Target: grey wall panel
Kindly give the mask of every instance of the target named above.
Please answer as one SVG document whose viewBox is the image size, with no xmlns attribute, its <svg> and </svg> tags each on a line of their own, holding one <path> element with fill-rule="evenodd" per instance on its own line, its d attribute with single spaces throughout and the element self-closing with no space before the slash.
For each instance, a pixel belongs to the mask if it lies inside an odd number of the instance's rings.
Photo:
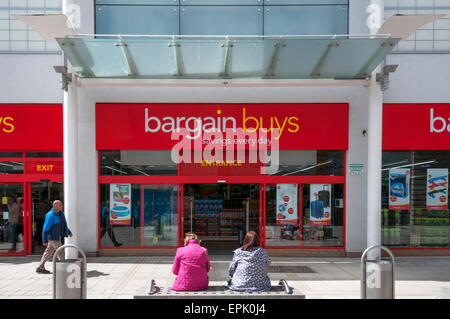
<svg viewBox="0 0 450 319">
<path fill-rule="evenodd" d="M 61 55 L 39 55 L 31 54 L 19 55 L 0 55 L 0 70 L 2 70 L 0 77 L 0 103 L 63 103 L 63 97 L 60 80 L 60 76 L 54 71 L 53 66 L 62 64 L 62 60 Z"/>
</svg>

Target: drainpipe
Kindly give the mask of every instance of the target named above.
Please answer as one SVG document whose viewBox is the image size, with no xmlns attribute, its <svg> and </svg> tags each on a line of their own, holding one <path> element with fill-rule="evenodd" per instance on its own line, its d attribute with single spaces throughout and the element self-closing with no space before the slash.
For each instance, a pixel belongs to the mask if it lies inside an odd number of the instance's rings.
<svg viewBox="0 0 450 319">
<path fill-rule="evenodd" d="M 78 102 L 77 81 L 74 70 L 63 54 L 64 65 L 67 66 L 68 72 L 73 76 L 72 81 L 68 83 L 68 88 L 64 91 L 63 104 L 63 139 L 64 173 L 64 210 L 68 226 L 72 233 L 73 237 L 66 239 L 65 243 L 78 245 L 78 192 Z M 71 6 L 75 2 L 70 0 L 63 0 L 62 5 L 62 13 L 70 17 Z M 75 249 L 65 249 L 65 258 L 77 258 L 78 254 Z"/>
<path fill-rule="evenodd" d="M 371 75 L 368 90 L 369 99 L 368 110 L 368 150 L 367 185 L 367 247 L 374 245 L 381 245 L 381 186 L 382 173 L 381 175 L 382 163 L 382 122 L 383 94 L 380 84 L 376 80 L 376 74 L 381 72 L 381 66 L 378 66 Z M 384 21 L 384 0 L 371 0 L 368 14 L 380 15 L 370 22 L 368 19 L 368 26 L 370 30 L 370 34 L 376 34 Z M 373 249 L 368 256 L 369 259 L 377 259 L 381 258 L 381 249 Z M 379 23 L 372 23 L 378 19 Z"/>
</svg>

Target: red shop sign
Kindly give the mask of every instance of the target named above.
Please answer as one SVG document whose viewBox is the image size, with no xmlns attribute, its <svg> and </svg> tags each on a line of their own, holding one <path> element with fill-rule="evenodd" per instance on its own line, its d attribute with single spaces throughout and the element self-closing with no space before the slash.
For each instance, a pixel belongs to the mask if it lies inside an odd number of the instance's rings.
<svg viewBox="0 0 450 319">
<path fill-rule="evenodd" d="M 26 164 L 26 174 L 63 174 L 63 161 L 27 161 Z"/>
<path fill-rule="evenodd" d="M 202 160 L 201 163 L 181 163 L 179 167 L 181 176 L 196 176 L 200 175 L 209 176 L 258 176 L 262 174 L 261 170 L 264 166 L 260 163 L 243 163 L 236 160 L 232 161 L 228 161 L 224 160 L 214 161 Z"/>
<path fill-rule="evenodd" d="M 0 150 L 5 151 L 61 151 L 63 148 L 63 117 L 61 105 L 28 105 L 2 104 L 0 107 Z"/>
<path fill-rule="evenodd" d="M 203 134 L 207 132 L 223 132 L 227 129 L 242 128 L 244 132 L 253 132 L 257 129 L 262 128 L 270 132 L 274 129 L 278 129 L 278 135 L 271 133 L 270 138 L 278 140 L 280 149 L 290 150 L 299 149 L 348 149 L 348 104 L 157 104 L 147 103 L 145 104 L 96 104 L 96 147 L 100 150 L 169 150 L 179 141 L 171 139 L 172 132 L 181 129 L 189 130 L 189 138 L 193 140 L 202 137 L 202 144 L 207 144 Z M 261 143 L 267 142 L 258 135 L 254 142 Z"/>
<path fill-rule="evenodd" d="M 450 104 L 385 104 L 383 110 L 383 150 L 450 150 Z"/>
</svg>

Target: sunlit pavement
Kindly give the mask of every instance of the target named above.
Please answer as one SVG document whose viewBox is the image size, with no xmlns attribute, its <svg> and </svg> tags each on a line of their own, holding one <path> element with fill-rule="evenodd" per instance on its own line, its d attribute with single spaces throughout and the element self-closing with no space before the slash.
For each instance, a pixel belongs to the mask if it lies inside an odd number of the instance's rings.
<svg viewBox="0 0 450 319">
<path fill-rule="evenodd" d="M 171 273 L 173 257 L 94 257 L 88 258 L 87 269 L 87 299 L 130 299 L 143 287 L 147 286 L 151 279 L 154 279 L 157 285 L 164 286 L 171 285 L 176 276 Z M 361 270 L 359 258 L 279 258 L 272 258 L 272 265 L 281 266 L 308 266 L 314 273 L 268 273 L 273 285 L 278 284 L 279 279 L 285 279 L 292 286 L 298 289 L 305 294 L 307 299 L 360 299 L 360 274 Z M 450 257 L 397 257 L 395 267 L 396 287 L 396 298 L 406 299 L 411 298 L 430 299 L 449 298 L 450 284 Z M 35 273 L 41 256 L 28 256 L 26 257 L 0 257 L 0 299 L 48 299 L 53 297 L 53 275 Z M 212 265 L 210 273 L 210 285 L 223 285 L 228 279 L 228 266 L 232 256 L 211 256 Z M 45 269 L 52 270 L 52 263 L 48 262 Z"/>
</svg>

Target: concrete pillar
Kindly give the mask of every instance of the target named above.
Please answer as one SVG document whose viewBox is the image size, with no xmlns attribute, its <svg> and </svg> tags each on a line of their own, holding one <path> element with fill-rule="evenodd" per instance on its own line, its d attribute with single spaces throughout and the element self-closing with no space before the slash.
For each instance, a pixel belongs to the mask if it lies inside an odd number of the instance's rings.
<svg viewBox="0 0 450 319">
<path fill-rule="evenodd" d="M 64 174 L 64 210 L 69 228 L 74 236 L 65 240 L 66 243 L 78 245 L 78 206 L 79 202 L 78 191 L 79 187 L 78 178 L 78 94 L 76 77 L 74 76 L 68 86 L 68 90 L 64 92 L 63 113 L 63 120 Z M 63 13 L 69 15 L 73 1 L 67 0 L 63 0 Z M 69 248 L 65 252 L 66 258 L 75 258 L 78 254 L 75 249 Z M 75 74 L 69 62 L 67 62 L 68 73 Z"/>
<path fill-rule="evenodd" d="M 381 179 L 382 157 L 382 122 L 383 94 L 380 85 L 376 80 L 376 73 L 381 72 L 381 66 L 378 66 L 371 75 L 370 83 L 368 89 L 369 98 L 368 113 L 368 156 L 367 179 L 367 246 L 377 245 L 381 245 Z M 369 15 L 368 26 L 370 30 L 370 34 L 376 34 L 384 21 L 384 0 L 371 0 L 368 10 Z M 375 249 L 368 256 L 369 259 L 378 259 L 381 255 L 381 250 Z"/>
</svg>

